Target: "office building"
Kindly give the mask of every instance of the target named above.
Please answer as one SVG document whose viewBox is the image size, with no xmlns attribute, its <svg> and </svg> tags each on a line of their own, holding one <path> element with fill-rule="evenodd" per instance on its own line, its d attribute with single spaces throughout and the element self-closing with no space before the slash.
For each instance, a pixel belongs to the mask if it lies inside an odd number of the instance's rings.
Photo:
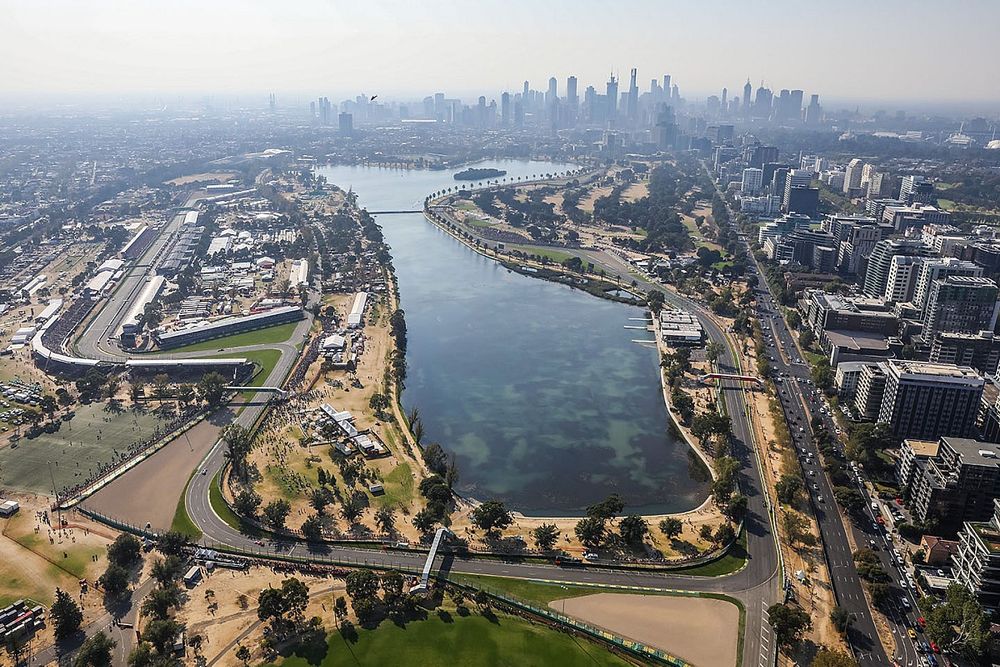
<svg viewBox="0 0 1000 667">
<path fill-rule="evenodd" d="M 760 194 L 762 184 L 763 174 L 762 169 L 758 168 L 748 168 L 743 170 L 741 184 L 741 193 L 753 196 Z"/>
<path fill-rule="evenodd" d="M 937 525 L 937 533 L 954 534 L 964 522 L 983 522 L 991 517 L 995 498 L 1000 497 L 1000 445 L 960 437 L 940 437 L 936 455 L 925 458 L 914 458 L 909 484 L 902 490 L 910 499 L 910 507 L 914 519 L 920 523 Z"/>
<path fill-rule="evenodd" d="M 942 332 L 975 333 L 982 331 L 993 331 L 996 324 L 998 309 L 997 295 L 998 291 L 997 284 L 987 278 L 966 276 L 948 276 L 945 278 L 932 281 L 924 314 L 922 336 L 929 341 L 933 335 Z"/>
<path fill-rule="evenodd" d="M 944 332 L 936 334 L 932 340 L 929 361 L 936 363 L 953 364 L 972 367 L 987 377 L 996 375 L 1000 361 L 1000 339 L 991 331 L 983 331 L 978 333 L 966 333 Z"/>
<path fill-rule="evenodd" d="M 351 136 L 353 133 L 353 117 L 351 113 L 341 112 L 338 116 L 338 127 L 339 133 L 343 136 Z"/>
<path fill-rule="evenodd" d="M 807 290 L 798 305 L 804 323 L 820 338 L 825 331 L 838 330 L 875 333 L 883 335 L 893 335 L 898 331 L 899 321 L 883 302 L 881 298 L 869 298 L 853 297 L 817 290 Z"/>
<path fill-rule="evenodd" d="M 917 276 L 924 258 L 902 255 L 892 256 L 885 290 L 883 296 L 886 301 L 895 302 L 909 302 L 913 296 Z"/>
<path fill-rule="evenodd" d="M 1000 609 L 1000 501 L 994 500 L 992 517 L 986 522 L 965 522 L 960 530 L 958 551 L 953 560 L 952 571 L 956 581 L 976 596 L 983 607 L 993 611 Z"/>
<path fill-rule="evenodd" d="M 941 436 L 969 437 L 976 434 L 976 421 L 985 380 L 973 369 L 968 367 L 891 359 L 878 364 L 886 378 L 884 393 L 878 415 L 877 421 L 888 425 L 893 435 L 899 438 L 928 439 Z"/>
<path fill-rule="evenodd" d="M 842 189 L 843 193 L 850 197 L 858 196 L 860 194 L 862 185 L 862 172 L 864 168 L 864 164 L 862 160 L 858 158 L 854 158 L 849 163 L 845 170 L 844 182 Z"/>
<path fill-rule="evenodd" d="M 862 366 L 857 379 L 854 402 L 855 418 L 863 420 L 874 421 L 878 418 L 885 392 L 887 377 L 883 363 L 875 363 Z"/>
<path fill-rule="evenodd" d="M 934 256 L 933 251 L 918 240 L 910 239 L 884 239 L 877 242 L 874 246 L 868 260 L 863 287 L 863 292 L 869 296 L 881 298 L 884 294 L 893 257 L 899 255 L 926 257 Z"/>
<path fill-rule="evenodd" d="M 919 269 L 913 297 L 914 306 L 922 311 L 926 306 L 931 286 L 934 281 L 954 275 L 959 276 L 982 277 L 984 269 L 972 262 L 962 260 L 952 257 L 932 257 L 924 260 Z M 925 235 L 922 239 L 928 239 Z"/>
</svg>

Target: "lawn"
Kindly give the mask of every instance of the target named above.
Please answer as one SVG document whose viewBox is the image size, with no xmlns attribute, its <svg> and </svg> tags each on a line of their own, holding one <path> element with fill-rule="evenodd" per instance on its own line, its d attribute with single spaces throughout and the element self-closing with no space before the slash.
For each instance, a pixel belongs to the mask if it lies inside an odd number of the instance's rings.
<svg viewBox="0 0 1000 667">
<path fill-rule="evenodd" d="M 0 449 L 0 485 L 39 493 L 52 493 L 54 479 L 56 489 L 80 483 L 101 466 L 116 459 L 115 450 L 123 450 L 133 443 L 146 439 L 165 424 L 153 411 L 138 411 L 113 412 L 105 411 L 105 403 L 99 402 L 79 407 L 71 421 L 62 423 L 60 430 L 50 434 L 44 433 L 33 439 L 22 437 L 16 448 L 7 447 Z"/>
<path fill-rule="evenodd" d="M 522 252 L 528 255 L 534 255 L 540 257 L 544 257 L 555 263 L 559 264 L 568 259 L 572 258 L 575 255 L 565 252 L 545 248 L 520 246 L 514 245 L 508 245 L 507 251 L 517 251 Z"/>
<path fill-rule="evenodd" d="M 326 643 L 302 645 L 290 652 L 278 663 L 286 667 L 301 667 L 321 665 L 327 667 L 406 665 L 429 667 L 441 665 L 460 665 L 464 667 L 494 667 L 498 665 L 516 665 L 520 667 L 561 665 L 624 666 L 630 664 L 594 643 L 527 622 L 519 618 L 500 614 L 489 619 L 473 611 L 463 616 L 451 611 L 441 611 L 428 614 L 427 620 L 412 621 L 403 627 L 385 621 L 375 630 L 358 630 L 357 641 L 349 642 L 338 633 L 328 635 Z"/>
<path fill-rule="evenodd" d="M 535 603 L 543 607 L 553 600 L 590 595 L 611 590 L 598 587 L 566 585 L 533 580 L 484 575 L 460 574 L 455 574 L 447 577 L 452 582 L 486 589 L 488 591 L 505 594 L 526 602 Z"/>
<path fill-rule="evenodd" d="M 739 570 L 746 564 L 747 556 L 747 539 L 745 529 L 726 554 L 715 560 L 705 564 L 676 569 L 671 572 L 694 576 L 715 577 L 733 573 Z"/>
<path fill-rule="evenodd" d="M 405 463 L 400 463 L 382 479 L 384 493 L 373 497 L 373 503 L 378 506 L 394 508 L 400 506 L 409 506 L 414 499 L 415 483 L 410 466 Z"/>
<path fill-rule="evenodd" d="M 241 353 L 232 353 L 219 355 L 219 358 L 244 358 L 257 364 L 261 369 L 255 376 L 248 386 L 262 387 L 269 377 L 275 366 L 280 359 L 282 354 L 281 350 L 275 349 L 264 349 L 260 350 L 254 350 Z"/>
<path fill-rule="evenodd" d="M 260 344 L 270 344 L 286 342 L 292 335 L 299 322 L 289 322 L 255 330 L 221 337 L 202 342 L 155 352 L 152 354 L 172 354 L 214 350 Z"/>
</svg>

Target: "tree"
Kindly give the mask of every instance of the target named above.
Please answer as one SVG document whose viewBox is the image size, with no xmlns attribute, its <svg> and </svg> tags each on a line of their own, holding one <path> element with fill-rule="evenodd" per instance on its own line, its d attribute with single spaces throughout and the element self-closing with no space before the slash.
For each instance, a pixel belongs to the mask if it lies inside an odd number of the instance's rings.
<svg viewBox="0 0 1000 667">
<path fill-rule="evenodd" d="M 659 525 L 660 529 L 668 539 L 673 539 L 677 537 L 682 533 L 683 527 L 683 523 L 681 520 L 674 517 L 668 517 L 660 521 Z"/>
<path fill-rule="evenodd" d="M 151 575 L 160 587 L 166 587 L 170 585 L 178 579 L 183 567 L 183 562 L 178 556 L 170 555 L 152 564 Z"/>
<path fill-rule="evenodd" d="M 153 387 L 154 397 L 162 404 L 163 400 L 168 394 L 167 390 L 169 383 L 169 376 L 162 373 L 153 377 Z"/>
<path fill-rule="evenodd" d="M 197 393 L 210 407 L 214 408 L 221 404 L 223 398 L 225 393 L 225 387 L 229 385 L 227 381 L 221 374 L 214 372 L 210 372 L 202 376 L 197 385 Z"/>
<path fill-rule="evenodd" d="M 291 510 L 290 503 L 283 499 L 276 499 L 264 507 L 263 512 L 264 519 L 274 530 L 283 530 L 285 526 L 285 522 Z"/>
<path fill-rule="evenodd" d="M 123 533 L 116 538 L 107 548 L 108 558 L 109 562 L 125 567 L 131 566 L 141 559 L 141 543 L 136 537 L 128 533 Z"/>
<path fill-rule="evenodd" d="M 920 607 L 926 618 L 926 635 L 943 650 L 957 652 L 970 662 L 981 662 L 990 651 L 992 640 L 990 629 L 990 618 L 973 594 L 959 584 L 953 584 L 948 587 L 943 602 L 935 605 L 932 600 L 925 598 L 920 600 Z"/>
<path fill-rule="evenodd" d="M 711 526 L 707 524 L 702 524 L 699 529 L 699 536 L 702 540 L 710 542 L 714 542 L 714 537 L 713 532 Z"/>
<path fill-rule="evenodd" d="M 339 622 L 340 621 L 347 617 L 348 612 L 346 599 L 342 596 L 337 596 L 335 601 L 334 610 L 335 619 Z"/>
<path fill-rule="evenodd" d="M 257 612 L 259 620 L 264 621 L 271 620 L 278 621 L 282 620 L 287 609 L 281 589 L 268 587 L 264 589 L 259 593 L 258 600 L 258 608 Z"/>
<path fill-rule="evenodd" d="M 84 641 L 77 653 L 73 663 L 74 667 L 104 667 L 112 663 L 112 653 L 117 644 L 103 631 L 99 631 Z"/>
<path fill-rule="evenodd" d="M 724 351 L 724 347 L 719 343 L 715 341 L 711 341 L 707 343 L 705 350 L 707 360 L 713 363 L 719 359 Z"/>
<path fill-rule="evenodd" d="M 874 582 L 866 581 L 866 587 L 872 600 L 872 604 L 877 607 L 881 607 L 886 603 L 890 601 L 891 589 L 887 583 L 883 582 Z"/>
<path fill-rule="evenodd" d="M 235 657 L 242 662 L 244 666 L 248 666 L 252 655 L 250 649 L 245 645 L 241 645 L 236 649 Z"/>
<path fill-rule="evenodd" d="M 128 590 L 129 584 L 129 572 L 123 567 L 114 563 L 110 563 L 104 573 L 99 577 L 98 582 L 107 597 L 115 598 L 123 594 Z"/>
<path fill-rule="evenodd" d="M 532 537 L 537 547 L 544 551 L 549 551 L 554 547 L 560 535 L 560 531 L 555 524 L 543 524 L 536 527 L 531 531 Z"/>
<path fill-rule="evenodd" d="M 604 521 L 611 519 L 623 510 L 625 505 L 619 494 L 611 494 L 609 497 L 597 504 L 590 506 L 586 509 L 586 516 L 588 517 L 600 519 Z"/>
<path fill-rule="evenodd" d="M 53 620 L 56 640 L 62 640 L 74 634 L 79 628 L 83 619 L 83 613 L 76 601 L 67 593 L 57 588 L 55 594 L 55 600 L 50 609 L 50 616 Z"/>
<path fill-rule="evenodd" d="M 282 581 L 281 591 L 284 601 L 285 610 L 290 616 L 293 621 L 300 622 L 304 619 L 304 615 L 309 599 L 309 590 L 307 585 L 293 576 Z"/>
<path fill-rule="evenodd" d="M 240 491 L 236 496 L 234 503 L 234 507 L 239 515 L 252 518 L 256 517 L 259 508 L 262 501 L 262 497 L 251 488 L 247 488 Z"/>
<path fill-rule="evenodd" d="M 777 603 L 768 608 L 768 620 L 774 632 L 778 644 L 787 648 L 795 645 L 805 631 L 811 627 L 811 620 L 807 612 L 796 605 Z"/>
<path fill-rule="evenodd" d="M 846 634 L 855 619 L 855 615 L 842 607 L 838 606 L 830 612 L 830 619 L 837 631 L 844 635 Z"/>
<path fill-rule="evenodd" d="M 359 570 L 349 574 L 346 579 L 346 591 L 351 600 L 351 605 L 359 619 L 363 622 L 371 619 L 375 608 L 375 604 L 378 600 L 378 591 L 380 587 L 379 578 L 372 572 L 368 570 Z"/>
<path fill-rule="evenodd" d="M 180 606 L 182 602 L 181 594 L 176 585 L 171 585 L 167 587 L 154 589 L 144 600 L 142 606 L 142 613 L 153 618 L 162 619 L 168 618 L 170 609 L 175 608 Z"/>
<path fill-rule="evenodd" d="M 389 400 L 387 396 L 380 392 L 376 392 L 370 397 L 369 406 L 377 415 L 381 416 L 384 411 L 389 405 Z"/>
<path fill-rule="evenodd" d="M 176 531 L 169 531 L 159 536 L 157 543 L 158 550 L 165 555 L 172 555 L 179 556 L 187 542 L 187 538 L 182 534 Z"/>
<path fill-rule="evenodd" d="M 393 534 L 395 531 L 395 513 L 390 507 L 382 507 L 375 511 L 374 520 L 376 525 L 382 533 L 389 534 Z"/>
<path fill-rule="evenodd" d="M 156 658 L 153 654 L 152 647 L 148 642 L 142 641 L 133 649 L 128 658 L 128 663 L 129 667 L 153 667 L 156 663 Z"/>
<path fill-rule="evenodd" d="M 789 505 L 795 504 L 799 494 L 803 488 L 803 483 L 800 476 L 788 474 L 782 474 L 775 486 L 776 494 L 779 501 Z"/>
<path fill-rule="evenodd" d="M 322 514 L 327 506 L 333 501 L 333 493 L 328 489 L 324 487 L 313 489 L 310 499 L 310 504 L 318 514 Z"/>
<path fill-rule="evenodd" d="M 576 523 L 574 530 L 577 537 L 584 546 L 592 549 L 601 546 L 605 540 L 605 533 L 606 527 L 604 519 L 594 516 L 587 516 Z"/>
<path fill-rule="evenodd" d="M 352 495 L 344 498 L 341 504 L 341 513 L 345 519 L 352 524 L 356 522 L 362 513 L 363 509 L 360 503 Z"/>
<path fill-rule="evenodd" d="M 427 533 L 431 531 L 438 521 L 438 517 L 429 507 L 425 507 L 416 513 L 412 520 L 412 525 L 422 533 Z"/>
<path fill-rule="evenodd" d="M 739 522 L 744 516 L 748 507 L 748 500 L 747 496 L 738 493 L 730 498 L 728 503 L 723 509 L 724 514 L 733 522 Z"/>
<path fill-rule="evenodd" d="M 222 439 L 226 444 L 227 448 L 225 454 L 238 477 L 245 478 L 247 458 L 253 448 L 254 440 L 253 432 L 238 424 L 233 423 L 225 427 L 222 432 Z"/>
<path fill-rule="evenodd" d="M 474 525 L 486 532 L 487 536 L 494 537 L 513 523 L 513 515 L 506 508 L 502 501 L 491 500 L 482 503 L 475 508 L 469 516 Z"/>
<path fill-rule="evenodd" d="M 648 524 L 641 516 L 635 515 L 629 515 L 622 518 L 619 524 L 619 533 L 623 541 L 627 544 L 633 546 L 641 545 L 649 530 Z"/>
<path fill-rule="evenodd" d="M 824 647 L 817 652 L 812 662 L 812 667 L 857 667 L 857 662 L 850 656 L 843 652 L 832 650 Z"/>
<path fill-rule="evenodd" d="M 715 532 L 713 539 L 716 544 L 721 546 L 732 542 L 736 536 L 735 530 L 731 524 L 727 522 L 720 525 Z"/>
<path fill-rule="evenodd" d="M 143 632 L 143 639 L 151 644 L 160 656 L 169 655 L 177 638 L 183 630 L 183 625 L 172 619 L 157 619 L 148 623 Z"/>
<path fill-rule="evenodd" d="M 314 515 L 305 519 L 302 524 L 300 529 L 304 537 L 309 541 L 316 542 L 322 540 L 323 522 L 320 516 Z"/>
<path fill-rule="evenodd" d="M 859 490 L 853 487 L 835 486 L 833 492 L 836 501 L 851 515 L 858 516 L 865 508 L 867 504 L 865 498 Z"/>
</svg>

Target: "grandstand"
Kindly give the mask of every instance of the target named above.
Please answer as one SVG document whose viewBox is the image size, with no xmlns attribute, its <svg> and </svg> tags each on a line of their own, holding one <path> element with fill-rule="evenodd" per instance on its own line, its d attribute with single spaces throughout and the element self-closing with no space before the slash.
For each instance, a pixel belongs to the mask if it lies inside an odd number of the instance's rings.
<svg viewBox="0 0 1000 667">
<path fill-rule="evenodd" d="M 303 319 L 303 310 L 296 306 L 285 306 L 241 317 L 230 317 L 206 324 L 165 332 L 154 332 L 153 337 L 160 349 L 168 349 L 197 343 L 212 339 Z"/>
</svg>

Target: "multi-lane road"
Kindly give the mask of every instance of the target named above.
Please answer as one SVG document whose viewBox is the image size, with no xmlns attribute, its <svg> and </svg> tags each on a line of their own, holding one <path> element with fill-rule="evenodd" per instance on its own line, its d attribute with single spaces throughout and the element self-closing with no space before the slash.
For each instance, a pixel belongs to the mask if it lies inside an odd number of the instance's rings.
<svg viewBox="0 0 1000 667">
<path fill-rule="evenodd" d="M 894 559 L 892 540 L 876 521 L 871 498 L 858 470 L 848 472 L 869 507 L 865 520 L 851 523 L 843 516 L 834 498 L 832 482 L 821 464 L 820 452 L 813 436 L 813 419 L 817 418 L 834 438 L 837 447 L 842 450 L 841 433 L 823 393 L 813 384 L 809 366 L 800 351 L 774 297 L 757 266 L 760 281 L 757 291 L 758 314 L 770 363 L 774 369 L 778 395 L 802 469 L 809 501 L 817 517 L 837 604 L 855 617 L 848 638 L 859 664 L 890 664 L 877 635 L 873 617 L 855 566 L 847 529 L 851 530 L 854 544 L 859 548 L 871 548 L 877 553 L 891 579 L 891 589 L 887 620 L 896 646 L 891 659 L 901 665 L 919 665 L 921 657 L 907 633 L 909 628 L 916 627 L 915 604 L 912 593 Z"/>
</svg>

